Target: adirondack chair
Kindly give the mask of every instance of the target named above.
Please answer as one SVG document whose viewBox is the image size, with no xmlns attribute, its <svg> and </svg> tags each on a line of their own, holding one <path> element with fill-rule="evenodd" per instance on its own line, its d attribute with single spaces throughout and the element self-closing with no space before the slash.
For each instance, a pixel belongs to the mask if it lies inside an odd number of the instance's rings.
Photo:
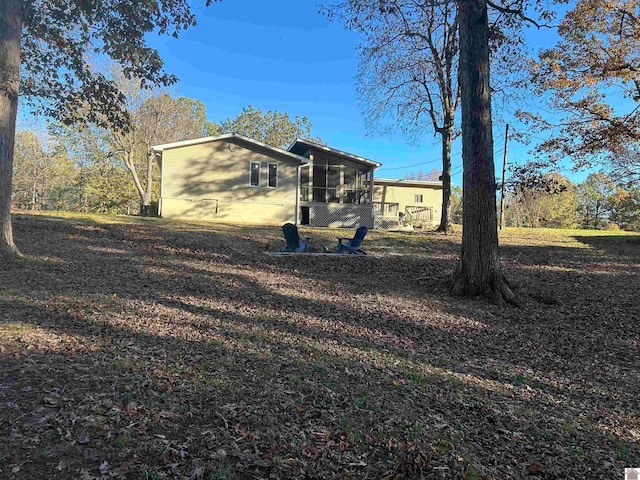
<svg viewBox="0 0 640 480">
<path fill-rule="evenodd" d="M 310 238 L 306 236 L 304 240 L 302 240 L 299 235 L 297 226 L 291 223 L 287 223 L 282 226 L 282 230 L 286 241 L 286 246 L 280 252 L 303 253 L 309 253 L 309 242 Z"/>
<path fill-rule="evenodd" d="M 360 255 L 366 255 L 367 253 L 363 250 L 361 248 L 362 243 L 366 235 L 368 230 L 366 226 L 362 226 L 357 229 L 355 234 L 353 238 L 349 239 L 343 238 L 338 237 L 338 253 L 346 253 Z"/>
</svg>

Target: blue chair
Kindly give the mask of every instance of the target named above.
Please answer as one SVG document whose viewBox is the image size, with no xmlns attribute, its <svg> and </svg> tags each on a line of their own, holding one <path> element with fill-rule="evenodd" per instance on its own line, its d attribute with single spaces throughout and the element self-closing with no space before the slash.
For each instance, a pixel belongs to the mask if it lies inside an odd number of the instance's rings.
<svg viewBox="0 0 640 480">
<path fill-rule="evenodd" d="M 296 225 L 289 223 L 287 223 L 282 226 L 282 230 L 286 241 L 286 246 L 280 252 L 301 253 L 309 253 L 309 237 L 307 237 L 303 240 L 299 237 L 298 229 Z"/>
<path fill-rule="evenodd" d="M 368 231 L 367 226 L 362 226 L 357 229 L 355 234 L 353 238 L 351 239 L 342 238 L 338 237 L 338 253 L 346 253 L 358 255 L 367 255 L 367 253 L 363 250 L 361 248 L 362 243 Z M 342 243 L 347 242 L 349 243 Z"/>
</svg>

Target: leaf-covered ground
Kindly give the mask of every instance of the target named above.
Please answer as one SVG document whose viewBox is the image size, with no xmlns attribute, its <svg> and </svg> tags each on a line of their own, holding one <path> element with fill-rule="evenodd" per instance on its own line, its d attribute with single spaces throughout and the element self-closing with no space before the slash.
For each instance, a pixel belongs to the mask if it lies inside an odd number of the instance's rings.
<svg viewBox="0 0 640 480">
<path fill-rule="evenodd" d="M 482 300 L 449 298 L 441 283 L 455 266 L 460 246 L 460 233 L 445 236 L 429 232 L 394 233 L 371 231 L 364 242 L 372 256 L 365 258 L 318 256 L 276 257 L 262 253 L 284 246 L 278 227 L 240 227 L 112 217 L 16 215 L 13 234 L 26 259 L 18 264 L 0 265 L 0 478 L 27 479 L 343 479 L 424 478 L 447 479 L 623 479 L 624 467 L 640 466 L 640 236 L 604 232 L 507 229 L 501 236 L 501 253 L 507 277 L 517 286 L 523 308 L 494 306 Z M 336 230 L 309 230 L 314 250 L 333 249 Z"/>
</svg>

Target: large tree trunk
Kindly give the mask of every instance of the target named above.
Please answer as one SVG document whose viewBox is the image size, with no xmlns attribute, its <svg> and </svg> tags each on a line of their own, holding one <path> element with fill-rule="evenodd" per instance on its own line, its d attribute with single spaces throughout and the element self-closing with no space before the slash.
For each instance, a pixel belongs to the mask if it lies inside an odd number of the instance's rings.
<svg viewBox="0 0 640 480">
<path fill-rule="evenodd" d="M 498 252 L 498 241 L 496 207 L 496 186 L 493 151 L 489 65 L 489 32 L 486 0 L 458 0 L 460 24 L 460 66 L 459 70 L 461 91 L 463 159 L 463 236 L 460 262 L 450 281 L 451 294 L 459 296 L 486 296 L 498 303 L 507 301 L 515 304 L 515 298 L 502 274 Z"/>
<path fill-rule="evenodd" d="M 150 194 L 148 203 L 146 197 L 146 190 L 143 188 L 136 170 L 134 162 L 134 156 L 133 149 L 129 150 L 124 150 L 123 157 L 125 165 L 131 174 L 134 181 L 135 186 L 140 198 L 140 204 L 139 215 L 146 215 L 148 209 L 148 205 L 150 205 Z"/>
<path fill-rule="evenodd" d="M 0 257 L 4 260 L 14 259 L 21 256 L 14 243 L 13 238 L 10 213 L 11 205 L 13 158 L 18 100 L 20 57 L 20 47 L 22 23 L 22 0 L 0 0 L 0 7 Z"/>
<path fill-rule="evenodd" d="M 451 221 L 450 208 L 451 184 L 451 159 L 452 133 L 452 127 L 445 127 L 441 133 L 443 166 L 442 173 L 443 193 L 440 224 L 436 231 L 446 233 L 449 230 Z"/>
<path fill-rule="evenodd" d="M 150 154 L 147 155 L 146 176 L 146 182 L 144 194 L 142 198 L 141 213 L 142 215 L 147 216 L 151 213 L 152 187 L 153 165 L 153 156 Z"/>
</svg>

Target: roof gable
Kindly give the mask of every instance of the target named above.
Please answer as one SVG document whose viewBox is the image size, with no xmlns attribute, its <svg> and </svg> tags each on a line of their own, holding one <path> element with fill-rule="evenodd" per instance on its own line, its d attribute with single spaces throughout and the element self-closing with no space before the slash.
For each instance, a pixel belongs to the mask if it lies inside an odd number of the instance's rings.
<svg viewBox="0 0 640 480">
<path fill-rule="evenodd" d="M 221 135 L 205 137 L 183 141 L 176 142 L 152 146 L 151 148 L 154 153 L 159 153 L 167 150 L 214 142 L 229 140 L 236 140 L 247 145 L 265 150 L 279 155 L 284 156 L 296 161 L 300 164 L 308 163 L 308 159 L 287 150 L 272 146 L 265 143 L 245 136 L 240 134 L 231 133 Z"/>
<path fill-rule="evenodd" d="M 346 159 L 378 168 L 382 165 L 381 163 L 339 150 L 326 146 L 307 140 L 298 138 L 289 146 L 288 151 L 296 153 L 300 155 L 308 148 L 313 148 L 317 150 L 321 150 Z"/>
</svg>

